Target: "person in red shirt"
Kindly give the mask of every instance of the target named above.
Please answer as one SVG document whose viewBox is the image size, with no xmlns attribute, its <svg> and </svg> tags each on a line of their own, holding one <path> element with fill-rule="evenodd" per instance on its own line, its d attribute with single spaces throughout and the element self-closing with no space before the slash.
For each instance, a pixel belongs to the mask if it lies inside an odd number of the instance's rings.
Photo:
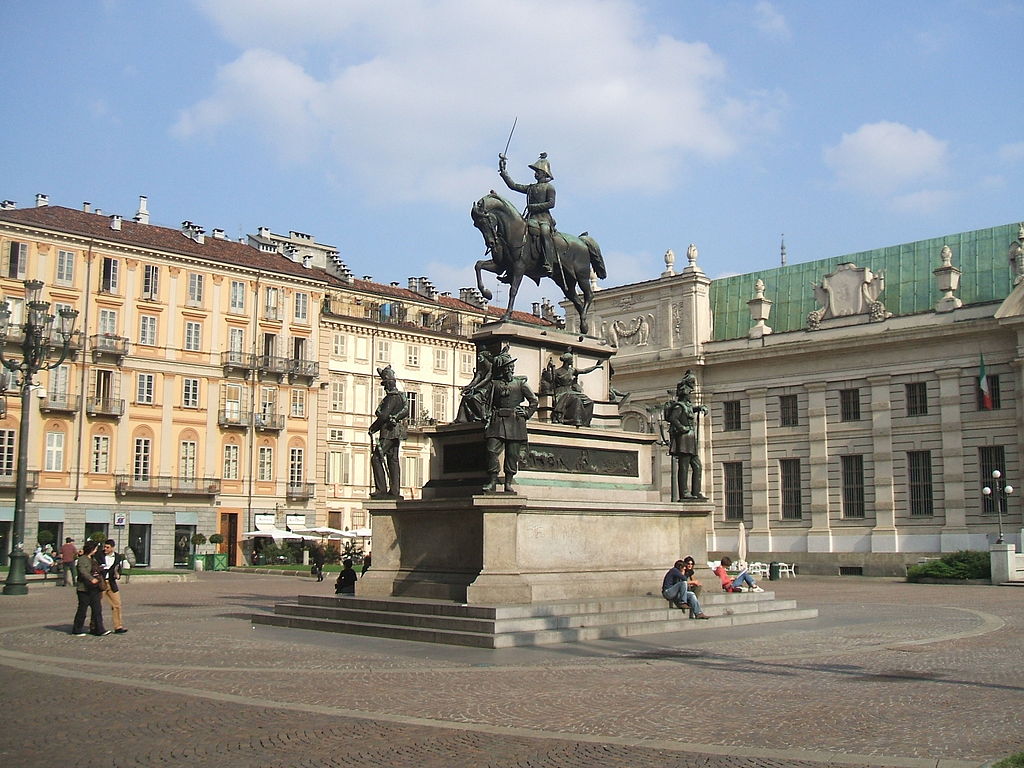
<svg viewBox="0 0 1024 768">
<path fill-rule="evenodd" d="M 75 572 L 75 562 L 78 556 L 78 548 L 71 537 L 67 537 L 60 550 L 60 554 L 62 563 L 62 579 L 57 582 L 57 586 L 75 586 L 76 575 Z"/>
</svg>

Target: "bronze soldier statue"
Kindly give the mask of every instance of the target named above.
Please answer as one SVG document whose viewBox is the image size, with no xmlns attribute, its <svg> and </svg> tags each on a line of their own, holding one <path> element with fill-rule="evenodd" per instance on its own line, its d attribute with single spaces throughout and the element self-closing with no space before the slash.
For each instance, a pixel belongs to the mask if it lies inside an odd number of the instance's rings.
<svg viewBox="0 0 1024 768">
<path fill-rule="evenodd" d="M 576 369 L 573 364 L 574 358 L 572 352 L 565 352 L 560 357 L 561 365 L 557 368 L 550 367 L 548 373 L 549 385 L 553 393 L 553 404 L 551 422 L 579 426 L 590 426 L 593 418 L 594 402 L 582 390 L 578 381 L 579 376 L 595 371 L 603 367 L 603 360 L 586 369 Z"/>
<path fill-rule="evenodd" d="M 379 433 L 379 437 L 371 452 L 371 466 L 375 488 L 369 497 L 373 499 L 390 498 L 401 499 L 401 473 L 399 456 L 400 442 L 408 436 L 405 421 L 408 414 L 408 402 L 405 394 L 397 389 L 396 375 L 390 365 L 384 368 L 376 368 L 385 394 L 375 412 L 375 419 L 368 429 L 372 445 L 374 433 Z"/>
<path fill-rule="evenodd" d="M 479 347 L 477 358 L 477 365 L 472 379 L 462 391 L 460 405 L 454 423 L 461 423 L 485 421 L 487 416 L 486 385 L 491 381 L 493 353 Z"/>
<path fill-rule="evenodd" d="M 525 185 L 517 183 L 508 176 L 506 169 L 506 158 L 504 154 L 499 154 L 499 173 L 502 179 L 510 189 L 527 195 L 527 206 L 524 216 L 527 222 L 529 234 L 537 252 L 540 254 L 539 269 L 543 276 L 551 276 L 557 256 L 553 239 L 556 223 L 550 212 L 555 206 L 556 194 L 547 154 L 542 152 L 537 161 L 528 167 L 534 171 L 536 183 Z"/>
<path fill-rule="evenodd" d="M 693 404 L 692 396 L 697 380 L 688 370 L 676 388 L 675 399 L 665 404 L 662 415 L 669 426 L 669 452 L 676 460 L 676 485 L 678 496 L 672 501 L 689 500 L 707 500 L 702 491 L 702 463 L 699 456 L 698 434 L 699 416 L 708 412 L 706 406 Z"/>
<path fill-rule="evenodd" d="M 505 350 L 493 359 L 492 378 L 487 390 L 489 414 L 484 433 L 485 433 L 489 482 L 484 491 L 490 493 L 495 493 L 499 468 L 499 455 L 504 448 L 504 489 L 506 493 L 515 493 L 514 478 L 528 440 L 526 422 L 537 411 L 538 401 L 524 377 L 514 377 L 514 360 Z"/>
</svg>

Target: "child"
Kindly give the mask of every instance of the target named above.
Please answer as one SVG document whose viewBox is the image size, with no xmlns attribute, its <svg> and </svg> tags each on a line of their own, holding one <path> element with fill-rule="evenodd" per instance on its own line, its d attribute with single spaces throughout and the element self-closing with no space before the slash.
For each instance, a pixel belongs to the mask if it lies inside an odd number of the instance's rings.
<svg viewBox="0 0 1024 768">
<path fill-rule="evenodd" d="M 722 558 L 720 565 L 714 569 L 715 575 L 719 577 L 724 590 L 728 592 L 743 592 L 746 584 L 746 591 L 755 592 L 764 592 L 763 588 L 758 586 L 747 570 L 742 570 L 735 578 L 727 573 L 727 569 L 732 563 L 732 559 L 727 556 Z"/>
</svg>

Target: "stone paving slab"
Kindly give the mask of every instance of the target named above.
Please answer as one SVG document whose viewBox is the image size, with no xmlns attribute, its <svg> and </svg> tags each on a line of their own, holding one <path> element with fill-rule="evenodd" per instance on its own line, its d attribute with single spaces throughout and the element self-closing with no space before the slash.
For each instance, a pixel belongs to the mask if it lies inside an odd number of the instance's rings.
<svg viewBox="0 0 1024 768">
<path fill-rule="evenodd" d="M 254 575 L 203 573 L 195 584 L 129 584 L 124 591 L 126 635 L 74 638 L 68 634 L 75 603 L 72 589 L 33 589 L 26 597 L 0 597 L 0 684 L 10 700 L 30 705 L 5 707 L 0 760 L 25 759 L 58 736 L 72 746 L 102 736 L 123 748 L 106 763 L 91 754 L 81 765 L 260 765 L 631 766 L 971 766 L 1024 749 L 1021 721 L 1024 593 L 1006 588 L 908 585 L 884 578 L 789 578 L 772 584 L 779 597 L 820 609 L 816 620 L 531 648 L 495 650 L 460 648 L 250 625 L 253 612 L 271 612 L 275 602 L 303 594 L 331 594 L 330 584 Z M 68 692 L 67 708 L 33 706 L 40 689 Z"/>
</svg>

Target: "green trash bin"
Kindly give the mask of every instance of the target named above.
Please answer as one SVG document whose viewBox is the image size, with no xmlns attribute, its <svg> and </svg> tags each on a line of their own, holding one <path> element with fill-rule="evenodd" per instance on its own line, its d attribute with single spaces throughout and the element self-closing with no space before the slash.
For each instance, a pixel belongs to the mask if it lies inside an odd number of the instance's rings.
<svg viewBox="0 0 1024 768">
<path fill-rule="evenodd" d="M 780 580 L 780 564 L 777 562 L 771 562 L 769 565 L 769 580 L 771 581 Z"/>
</svg>

